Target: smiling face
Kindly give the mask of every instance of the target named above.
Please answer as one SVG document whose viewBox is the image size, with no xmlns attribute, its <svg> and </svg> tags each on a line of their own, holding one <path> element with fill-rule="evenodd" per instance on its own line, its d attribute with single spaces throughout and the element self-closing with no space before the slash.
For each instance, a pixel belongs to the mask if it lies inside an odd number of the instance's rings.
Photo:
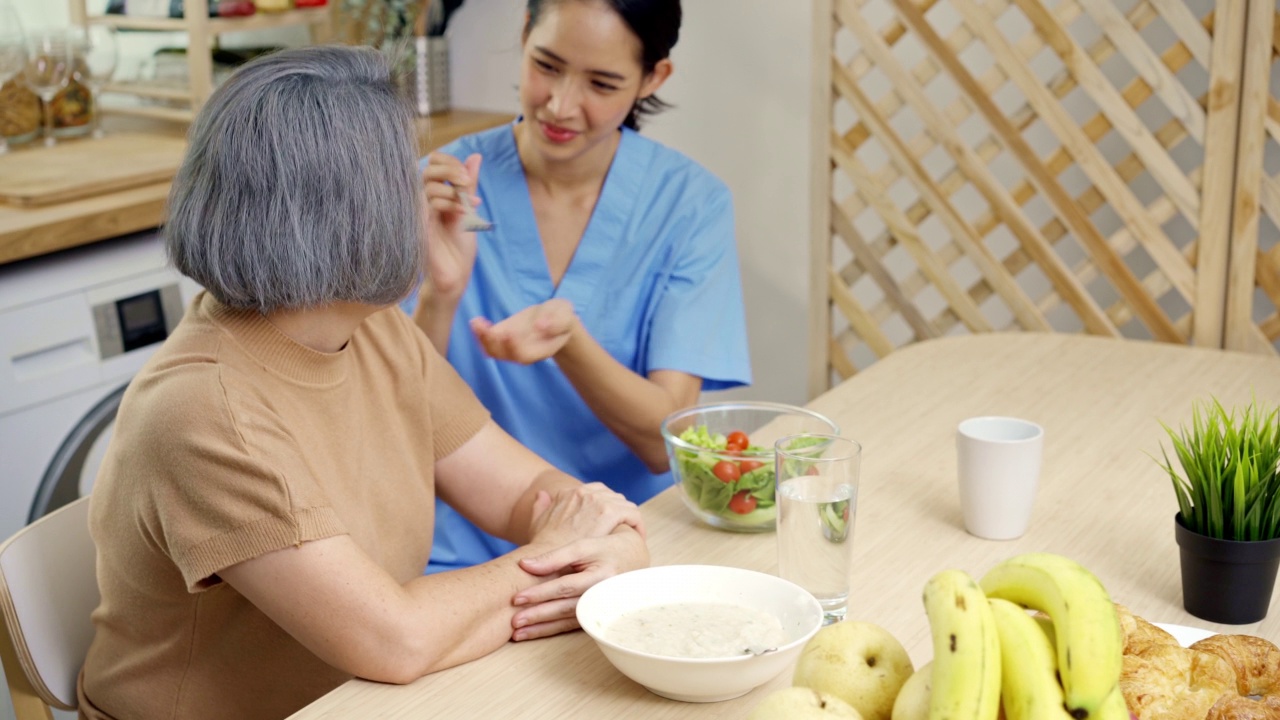
<svg viewBox="0 0 1280 720">
<path fill-rule="evenodd" d="M 672 70 L 670 60 L 661 60 L 650 74 L 643 73 L 641 41 L 607 4 L 588 0 L 562 0 L 548 4 L 524 39 L 520 92 L 520 100 L 527 131 L 524 138 L 549 161 L 565 161 L 580 157 L 614 139 L 637 100 L 655 93 Z"/>
</svg>

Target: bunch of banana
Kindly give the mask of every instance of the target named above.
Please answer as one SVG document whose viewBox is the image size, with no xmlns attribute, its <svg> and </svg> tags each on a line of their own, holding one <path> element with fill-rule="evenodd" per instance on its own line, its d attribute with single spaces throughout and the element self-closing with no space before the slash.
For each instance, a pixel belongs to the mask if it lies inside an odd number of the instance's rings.
<svg viewBox="0 0 1280 720">
<path fill-rule="evenodd" d="M 1007 720 L 1128 720 L 1129 716 L 1119 686 L 1123 639 L 1114 606 L 1100 582 L 1079 564 L 1059 555 L 1036 553 L 1012 557 L 996 566 L 977 583 L 961 570 L 940 571 L 925 585 L 924 600 L 934 648 L 928 703 L 928 720 L 995 720 L 1001 708 Z M 1033 618 L 1025 608 L 1044 611 L 1049 618 Z M 895 706 L 894 719 L 914 717 L 915 713 L 899 715 Z"/>
<path fill-rule="evenodd" d="M 1009 558 L 991 569 L 980 582 L 988 598 L 1000 599 L 1047 613 L 1052 623 L 1057 659 L 1056 670 L 1061 682 L 1065 712 L 1076 720 L 1108 720 L 1112 717 L 1128 719 L 1123 700 L 1116 704 L 1123 651 L 1123 636 L 1114 605 L 1106 591 L 1095 576 L 1078 563 L 1062 556 L 1046 553 L 1030 553 Z M 1030 672 L 1030 668 L 1016 668 L 1013 673 Z M 1039 714 L 1024 717 L 1053 717 Z"/>
</svg>

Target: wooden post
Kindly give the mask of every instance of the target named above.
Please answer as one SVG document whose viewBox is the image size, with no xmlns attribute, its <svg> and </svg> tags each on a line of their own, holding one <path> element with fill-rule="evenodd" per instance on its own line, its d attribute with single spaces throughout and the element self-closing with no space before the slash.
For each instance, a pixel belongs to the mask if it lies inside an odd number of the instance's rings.
<svg viewBox="0 0 1280 720">
<path fill-rule="evenodd" d="M 207 0 L 184 0 L 184 20 L 187 26 L 188 38 L 187 59 L 192 112 L 196 114 L 212 92 L 213 82 L 212 52 L 214 37 L 210 23 Z"/>
<path fill-rule="evenodd" d="M 68 4 L 70 21 L 73 26 L 87 27 L 87 14 L 85 0 L 69 0 Z"/>
<path fill-rule="evenodd" d="M 323 16 L 312 21 L 308 27 L 311 44 L 327 44 L 335 42 L 337 6 L 340 2 L 330 2 L 322 12 Z"/>
<path fill-rule="evenodd" d="M 1196 267 L 1197 282 L 1193 327 L 1193 345 L 1207 347 L 1223 347 L 1229 246 L 1231 242 L 1231 215 L 1240 105 L 1241 61 L 1248 10 L 1244 0 L 1219 3 L 1215 9 L 1213 43 L 1211 53 L 1204 169 L 1202 184 L 1203 190 Z"/>
<path fill-rule="evenodd" d="M 1276 349 L 1260 331 L 1252 317 L 1255 293 L 1260 205 L 1266 137 L 1265 123 L 1270 96 L 1269 78 L 1273 25 L 1276 13 L 1274 0 L 1248 0 L 1248 17 L 1245 35 L 1233 201 L 1232 205 L 1230 255 L 1227 269 L 1224 347 L 1228 349 L 1276 354 Z"/>
<path fill-rule="evenodd" d="M 813 0 L 813 12 L 811 132 L 810 222 L 811 226 L 809 289 L 809 361 L 808 395 L 811 400 L 829 389 L 831 372 L 829 347 L 831 330 L 829 271 L 832 253 L 831 238 L 832 171 L 830 149 L 832 118 L 832 102 L 831 67 L 834 45 L 833 0 Z"/>
</svg>

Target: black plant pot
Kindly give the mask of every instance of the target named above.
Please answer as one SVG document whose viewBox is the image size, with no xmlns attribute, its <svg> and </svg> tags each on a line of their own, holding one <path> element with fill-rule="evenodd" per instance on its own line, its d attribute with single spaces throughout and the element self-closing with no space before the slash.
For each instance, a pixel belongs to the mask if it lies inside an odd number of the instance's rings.
<svg viewBox="0 0 1280 720">
<path fill-rule="evenodd" d="M 1219 539 L 1200 534 L 1185 527 L 1179 513 L 1175 515 L 1176 540 L 1180 548 L 1181 572 L 1184 608 L 1192 615 L 1208 621 L 1227 624 L 1248 624 L 1262 620 L 1267 615 L 1280 561 L 1280 539 L 1260 541 L 1239 541 Z"/>
</svg>

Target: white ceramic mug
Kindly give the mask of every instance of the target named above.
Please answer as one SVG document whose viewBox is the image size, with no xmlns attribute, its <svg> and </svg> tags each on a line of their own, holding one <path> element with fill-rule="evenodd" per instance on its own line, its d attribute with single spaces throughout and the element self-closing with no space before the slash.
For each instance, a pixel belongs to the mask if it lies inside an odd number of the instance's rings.
<svg viewBox="0 0 1280 720">
<path fill-rule="evenodd" d="M 1030 521 L 1039 479 L 1043 450 L 1044 430 L 1036 423 L 1012 417 L 976 417 L 963 420 L 958 427 L 956 437 L 960 501 L 966 530 L 977 537 L 998 540 L 1014 539 L 1025 533 Z"/>
</svg>

